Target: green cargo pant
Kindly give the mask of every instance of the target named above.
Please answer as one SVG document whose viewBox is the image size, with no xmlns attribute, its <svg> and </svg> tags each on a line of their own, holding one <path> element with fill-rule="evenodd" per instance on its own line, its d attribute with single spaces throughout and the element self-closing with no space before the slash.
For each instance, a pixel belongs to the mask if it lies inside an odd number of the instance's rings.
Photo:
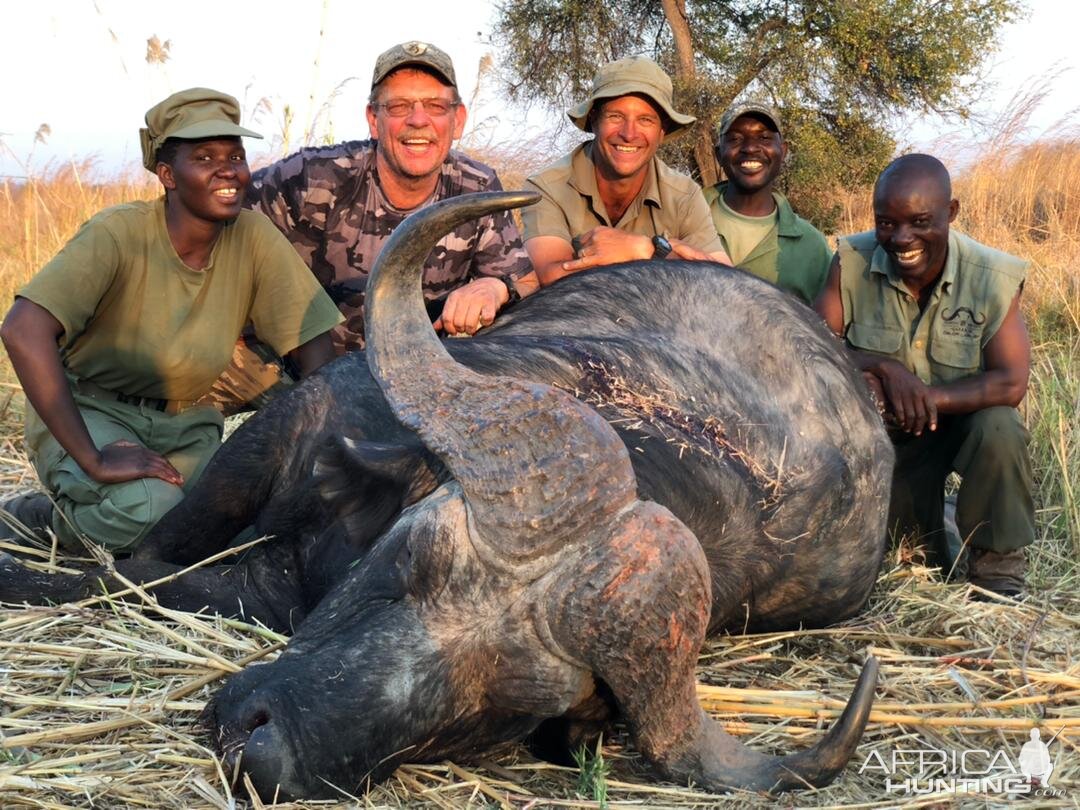
<svg viewBox="0 0 1080 810">
<path fill-rule="evenodd" d="M 938 430 L 915 437 L 901 433 L 892 435 L 897 456 L 893 479 L 889 526 L 899 534 L 915 534 L 926 547 L 929 564 L 949 571 L 953 561 L 948 551 L 944 526 L 944 482 L 952 470 L 963 478 L 957 497 L 956 523 L 961 537 L 973 547 L 1003 553 L 1032 544 L 1035 538 L 1033 486 L 1030 458 L 1027 447 L 1030 437 L 1014 407 L 992 407 L 969 414 L 939 416 Z"/>
<path fill-rule="evenodd" d="M 145 478 L 114 484 L 103 484 L 92 480 L 48 433 L 39 434 L 36 448 L 31 446 L 31 460 L 43 485 L 52 492 L 59 508 L 54 514 L 52 527 L 61 543 L 70 548 L 79 548 L 78 533 L 115 552 L 130 553 L 164 514 L 177 504 L 194 484 L 221 442 L 223 427 L 222 415 L 212 407 L 195 407 L 175 415 L 169 415 L 148 407 L 92 398 L 76 393 L 75 400 L 97 447 L 123 439 L 140 444 L 164 456 L 184 477 L 185 482 L 182 488 L 156 478 Z"/>
</svg>

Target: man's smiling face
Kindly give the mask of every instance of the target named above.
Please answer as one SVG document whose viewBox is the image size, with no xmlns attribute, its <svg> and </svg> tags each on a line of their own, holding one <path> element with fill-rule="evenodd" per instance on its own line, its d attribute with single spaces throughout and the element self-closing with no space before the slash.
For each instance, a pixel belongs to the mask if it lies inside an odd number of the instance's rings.
<svg viewBox="0 0 1080 810">
<path fill-rule="evenodd" d="M 914 171 L 885 174 L 879 181 L 874 191 L 875 239 L 889 256 L 894 268 L 912 291 L 920 290 L 936 280 L 944 268 L 948 250 L 949 227 L 958 212 L 958 201 L 949 198 L 948 189 L 932 176 Z"/>
<path fill-rule="evenodd" d="M 722 137 L 717 147 L 717 156 L 724 172 L 730 183 L 743 193 L 752 193 L 772 185 L 780 171 L 788 148 L 777 131 L 758 116 L 749 114 L 741 116 L 734 121 Z"/>
<path fill-rule="evenodd" d="M 664 134 L 662 115 L 657 107 L 643 96 L 627 95 L 605 101 L 594 109 L 591 128 L 595 135 L 593 158 L 595 166 L 602 177 L 609 180 L 625 180 L 641 176 L 663 140 Z"/>
<path fill-rule="evenodd" d="M 372 137 L 377 138 L 381 170 L 388 170 L 403 179 L 418 180 L 436 175 L 448 155 L 453 141 L 461 136 L 466 120 L 466 110 L 459 101 L 455 90 L 428 72 L 406 66 L 392 73 L 379 84 L 377 102 L 368 105 L 366 114 Z M 404 115 L 392 116 L 386 104 L 405 102 L 408 110 Z M 443 107 L 445 112 L 433 111 L 433 107 Z"/>
</svg>

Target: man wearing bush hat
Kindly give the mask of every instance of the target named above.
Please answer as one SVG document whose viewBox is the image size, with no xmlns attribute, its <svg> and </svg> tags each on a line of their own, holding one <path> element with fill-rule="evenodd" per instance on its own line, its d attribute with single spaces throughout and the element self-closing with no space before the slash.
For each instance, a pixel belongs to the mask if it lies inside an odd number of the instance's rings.
<svg viewBox="0 0 1080 810">
<path fill-rule="evenodd" d="M 952 567 L 944 524 L 945 478 L 955 470 L 963 479 L 957 496 L 956 525 L 970 552 L 968 579 L 984 590 L 1016 598 L 1025 590 L 1025 548 L 1035 541 L 1032 469 L 1027 445 L 1030 438 L 1016 409 L 1026 393 L 1030 369 L 1030 343 L 1018 302 L 1029 262 L 980 244 L 950 227 L 959 210 L 946 167 L 930 155 L 908 154 L 893 161 L 879 176 L 873 193 L 875 230 L 842 238 L 825 287 L 814 306 L 835 333 L 843 337 L 881 406 L 897 453 L 889 520 L 895 531 L 928 543 L 930 561 L 947 572 Z"/>
<path fill-rule="evenodd" d="M 728 261 L 701 191 L 692 179 L 667 167 L 655 154 L 665 138 L 673 138 L 697 120 L 674 109 L 672 81 L 656 63 L 646 57 L 630 57 L 606 64 L 596 73 L 590 97 L 567 112 L 576 127 L 595 136 L 561 160 L 528 179 L 526 188 L 541 193 L 541 202 L 522 211 L 527 249 L 541 285 L 550 284 L 562 277 L 587 268 L 630 260 L 675 258 Z"/>
<path fill-rule="evenodd" d="M 716 229 L 728 254 L 737 266 L 790 292 L 811 305 L 824 285 L 832 254 L 823 234 L 795 213 L 785 197 L 775 189 L 775 183 L 787 156 L 787 145 L 783 138 L 779 115 L 770 105 L 752 100 L 736 104 L 726 111 L 717 130 L 716 155 L 726 180 L 704 190 Z"/>
</svg>

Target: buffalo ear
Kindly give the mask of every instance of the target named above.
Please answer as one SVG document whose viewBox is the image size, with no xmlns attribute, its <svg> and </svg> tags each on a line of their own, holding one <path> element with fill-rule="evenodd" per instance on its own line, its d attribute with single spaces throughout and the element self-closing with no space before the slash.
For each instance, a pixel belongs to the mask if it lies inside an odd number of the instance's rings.
<svg viewBox="0 0 1080 810">
<path fill-rule="evenodd" d="M 317 454 L 313 469 L 313 476 L 318 495 L 330 512 L 338 517 L 344 517 L 363 509 L 369 523 L 382 523 L 392 515 L 430 493 L 437 487 L 443 471 L 442 464 L 423 447 L 355 440 L 336 434 L 325 441 Z"/>
</svg>

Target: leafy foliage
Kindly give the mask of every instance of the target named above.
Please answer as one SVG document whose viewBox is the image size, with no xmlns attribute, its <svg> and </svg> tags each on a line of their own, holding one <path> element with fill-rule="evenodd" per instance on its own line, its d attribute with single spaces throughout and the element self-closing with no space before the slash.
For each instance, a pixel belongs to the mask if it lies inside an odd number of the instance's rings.
<svg viewBox="0 0 1080 810">
<path fill-rule="evenodd" d="M 555 109 L 568 107 L 587 94 L 593 74 L 599 65 L 644 50 L 644 43 L 657 38 L 664 29 L 665 20 L 660 3 L 655 0 L 627 0 L 621 3 L 600 3 L 593 0 L 512 0 L 499 7 L 494 35 L 502 50 L 503 77 L 511 100 L 528 103 L 538 98 Z"/>
<path fill-rule="evenodd" d="M 796 210 L 827 234 L 837 230 L 842 209 L 843 192 L 872 186 L 878 174 L 895 153 L 896 144 L 887 131 L 868 115 L 852 113 L 836 118 L 802 107 L 780 110 L 786 136 L 793 145 L 784 171 L 778 184 Z"/>
<path fill-rule="evenodd" d="M 501 51 L 505 87 L 511 99 L 526 104 L 538 102 L 560 112 L 587 96 L 596 66 L 632 53 L 653 56 L 675 77 L 679 107 L 699 117 L 698 133 L 710 132 L 724 109 L 742 95 L 768 99 L 786 114 L 785 133 L 794 155 L 786 185 L 796 198 L 812 199 L 814 186 L 831 187 L 856 184 L 877 173 L 896 147 L 888 135 L 888 125 L 898 113 L 916 110 L 963 115 L 979 83 L 975 72 L 995 47 L 996 32 L 1021 12 L 1021 0 L 673 0 L 665 4 L 690 22 L 695 75 L 682 76 L 663 0 L 507 0 L 498 10 L 493 37 Z M 710 175 L 693 154 L 694 138 L 680 138 L 664 146 L 663 158 L 699 177 Z M 821 225 L 829 225 L 829 211 L 821 206 L 809 212 Z"/>
</svg>

